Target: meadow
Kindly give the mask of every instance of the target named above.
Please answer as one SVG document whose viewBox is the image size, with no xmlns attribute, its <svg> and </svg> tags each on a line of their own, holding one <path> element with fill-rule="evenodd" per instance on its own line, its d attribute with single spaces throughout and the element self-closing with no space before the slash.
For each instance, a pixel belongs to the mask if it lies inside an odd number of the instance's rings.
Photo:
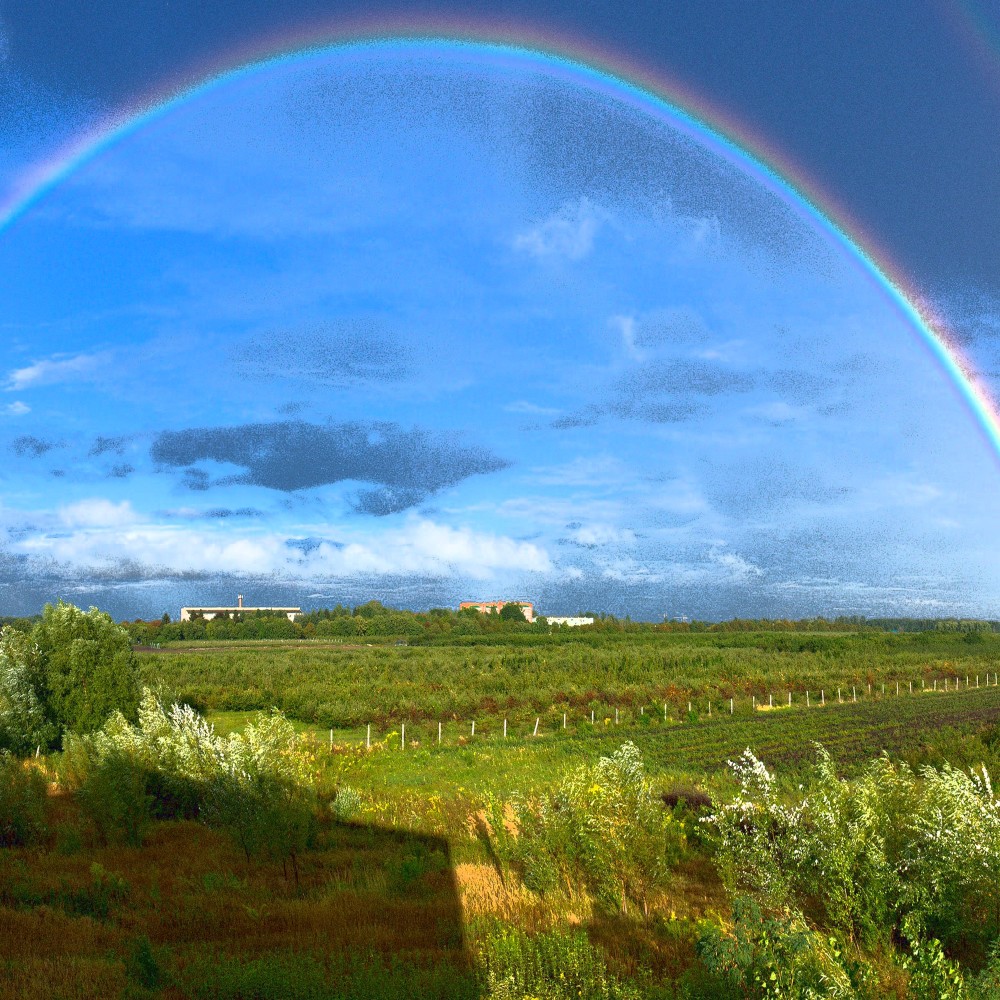
<svg viewBox="0 0 1000 1000">
<path fill-rule="evenodd" d="M 486 997 L 758 998 L 1000 997 L 1000 804 L 981 774 L 1000 770 L 1000 638 L 990 633 L 627 633 L 469 637 L 422 645 L 247 642 L 168 646 L 139 654 L 141 680 L 151 691 L 135 723 L 114 722 L 57 752 L 5 763 L 6 809 L 25 821 L 9 826 L 0 856 L 0 997 Z M 174 699 L 198 709 L 169 711 Z"/>
</svg>

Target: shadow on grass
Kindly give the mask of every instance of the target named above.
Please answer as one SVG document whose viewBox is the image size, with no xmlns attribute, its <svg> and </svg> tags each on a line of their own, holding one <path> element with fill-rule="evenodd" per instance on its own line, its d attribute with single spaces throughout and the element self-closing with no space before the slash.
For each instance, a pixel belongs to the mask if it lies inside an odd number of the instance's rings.
<svg viewBox="0 0 1000 1000">
<path fill-rule="evenodd" d="M 444 839 L 360 824 L 332 824 L 321 831 L 317 845 L 300 857 L 300 886 L 283 876 L 280 862 L 248 863 L 227 837 L 192 821 L 156 823 L 142 848 L 92 848 L 0 851 L 0 999 L 146 997 L 242 1000 L 390 1000 L 413 998 L 477 1000 L 483 995 L 481 979 L 467 943 L 457 881 L 448 844 Z M 119 888 L 102 910 L 81 909 L 79 901 L 97 892 L 110 877 Z"/>
</svg>

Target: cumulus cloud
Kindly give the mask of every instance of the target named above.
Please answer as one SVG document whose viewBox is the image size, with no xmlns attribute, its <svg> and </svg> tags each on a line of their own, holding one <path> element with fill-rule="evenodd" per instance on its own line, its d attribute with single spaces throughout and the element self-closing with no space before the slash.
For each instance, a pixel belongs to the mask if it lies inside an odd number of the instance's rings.
<svg viewBox="0 0 1000 1000">
<path fill-rule="evenodd" d="M 8 375 L 6 387 L 7 391 L 16 391 L 43 386 L 92 379 L 106 364 L 111 356 L 106 352 L 91 354 L 81 354 L 69 357 L 60 355 L 37 361 L 25 367 L 11 371 Z"/>
<path fill-rule="evenodd" d="M 252 484 L 289 493 L 344 481 L 375 484 L 386 492 L 361 494 L 358 510 L 381 514 L 414 506 L 430 494 L 477 474 L 494 472 L 508 467 L 510 463 L 481 448 L 462 444 L 455 437 L 414 428 L 408 431 L 391 422 L 353 422 L 321 425 L 295 421 L 161 432 L 150 449 L 153 460 L 163 466 L 184 469 L 186 486 L 200 491 L 221 484 Z M 244 467 L 245 472 L 212 481 L 207 472 L 194 466 L 204 460 Z"/>
<path fill-rule="evenodd" d="M 353 532 L 346 528 L 337 539 L 323 534 L 289 537 L 260 532 L 237 533 L 175 525 L 139 523 L 129 505 L 92 499 L 59 511 L 65 525 L 75 530 L 30 535 L 13 544 L 14 554 L 31 556 L 45 564 L 85 570 L 89 575 L 118 566 L 131 577 L 148 579 L 197 574 L 253 573 L 281 578 L 324 580 L 352 577 L 387 576 L 457 576 L 485 579 L 498 572 L 547 573 L 554 567 L 543 547 L 494 533 L 448 526 L 414 517 L 393 529 L 379 533 Z"/>
<path fill-rule="evenodd" d="M 593 248 L 595 237 L 601 225 L 606 219 L 606 214 L 593 205 L 586 197 L 574 202 L 565 204 L 551 216 L 517 235 L 513 242 L 514 248 L 537 258 L 563 258 L 577 261 L 587 256 Z"/>
<path fill-rule="evenodd" d="M 4 414 L 11 416 L 22 416 L 30 412 L 30 407 L 21 401 L 18 400 L 6 405 L 4 408 Z"/>
</svg>

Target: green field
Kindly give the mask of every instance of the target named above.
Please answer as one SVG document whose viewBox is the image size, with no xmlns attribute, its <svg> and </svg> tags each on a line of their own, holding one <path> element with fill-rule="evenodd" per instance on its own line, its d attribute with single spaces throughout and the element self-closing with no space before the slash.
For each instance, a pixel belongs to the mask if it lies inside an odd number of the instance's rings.
<svg viewBox="0 0 1000 1000">
<path fill-rule="evenodd" d="M 1000 957 L 990 965 L 990 944 L 1000 936 L 1000 803 L 966 771 L 923 770 L 949 764 L 1000 772 L 1000 640 L 991 634 L 767 633 L 639 634 L 485 637 L 411 646 L 269 641 L 170 646 L 138 654 L 142 678 L 166 703 L 179 698 L 203 711 L 216 736 L 178 729 L 122 730 L 29 765 L 51 781 L 44 831 L 31 847 L 0 849 L 0 996 L 274 998 L 650 998 L 977 999 L 1000 996 Z M 280 801 L 310 803 L 308 828 L 289 826 L 277 841 L 232 838 L 268 808 L 265 798 L 241 818 L 219 819 L 213 788 L 225 771 L 227 747 L 297 775 Z M 114 807 L 126 827 L 134 809 L 153 810 L 133 847 L 100 822 L 101 810 Z M 749 749 L 776 776 L 772 790 L 729 765 Z M 276 707 L 290 720 L 279 743 L 260 742 L 259 720 Z M 834 772 L 817 767 L 819 745 L 832 754 Z M 139 806 L 119 790 L 139 779 Z"/>
</svg>

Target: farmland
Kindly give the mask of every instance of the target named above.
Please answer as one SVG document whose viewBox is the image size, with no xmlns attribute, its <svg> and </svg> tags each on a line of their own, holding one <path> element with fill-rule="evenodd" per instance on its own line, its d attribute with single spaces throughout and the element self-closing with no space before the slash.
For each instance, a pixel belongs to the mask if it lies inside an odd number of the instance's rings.
<svg viewBox="0 0 1000 1000">
<path fill-rule="evenodd" d="M 226 643 L 168 646 L 138 654 L 138 673 L 164 707 L 147 700 L 138 724 L 80 740 L 27 766 L 51 783 L 36 831 L 23 846 L 0 849 L 0 996 L 261 997 L 871 997 L 997 997 L 990 947 L 1000 932 L 995 881 L 968 872 L 1000 870 L 1000 808 L 969 767 L 1000 771 L 1000 639 L 988 634 L 646 633 L 479 637 L 442 644 Z M 213 735 L 193 712 L 172 715 L 165 709 L 174 699 L 194 705 L 216 727 Z M 135 786 L 139 808 L 108 789 Z M 248 814 L 237 796 L 257 802 Z"/>
</svg>

